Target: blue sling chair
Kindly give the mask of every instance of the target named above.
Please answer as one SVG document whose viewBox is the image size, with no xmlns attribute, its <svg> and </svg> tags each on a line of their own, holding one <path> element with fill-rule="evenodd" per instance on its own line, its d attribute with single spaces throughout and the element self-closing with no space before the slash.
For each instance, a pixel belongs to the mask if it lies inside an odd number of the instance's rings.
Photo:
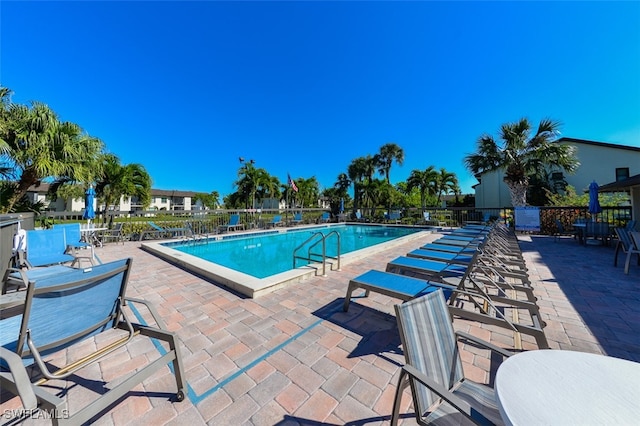
<svg viewBox="0 0 640 426">
<path fill-rule="evenodd" d="M 175 395 L 177 402 L 184 399 L 186 387 L 178 342 L 174 334 L 165 330 L 164 324 L 152 306 L 141 300 L 126 297 L 125 293 L 131 266 L 130 258 L 82 269 L 74 269 L 72 273 L 49 276 L 29 283 L 26 291 L 24 306 L 20 313 L 0 320 L 0 364 L 4 368 L 0 375 L 0 383 L 3 388 L 19 396 L 27 413 L 36 409 L 43 410 L 51 416 L 54 424 L 84 424 L 114 404 L 140 383 L 168 364 L 172 364 L 176 384 Z M 66 380 L 81 386 L 84 381 L 79 375 L 80 371 L 140 338 L 154 339 L 163 343 L 157 358 L 124 379 L 118 378 L 116 385 L 105 384 L 104 388 L 109 389 L 92 402 L 75 412 L 70 413 L 63 397 L 64 389 L 57 394 L 50 391 L 58 386 L 44 386 L 50 380 Z M 46 361 L 48 355 L 65 350 L 101 333 L 99 349 L 66 366 L 52 366 L 52 361 Z M 129 320 L 129 312 L 137 313 L 133 306 L 144 306 L 155 322 L 156 326 L 134 323 Z M 41 375 L 31 381 L 25 367 Z M 65 413 L 63 418 L 58 413 Z"/>
</svg>

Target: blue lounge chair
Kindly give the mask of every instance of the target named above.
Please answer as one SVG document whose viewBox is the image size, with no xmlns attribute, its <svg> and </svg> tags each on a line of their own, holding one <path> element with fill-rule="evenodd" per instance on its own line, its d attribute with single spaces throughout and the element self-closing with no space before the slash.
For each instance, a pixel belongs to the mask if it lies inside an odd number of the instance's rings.
<svg viewBox="0 0 640 426">
<path fill-rule="evenodd" d="M 92 248 L 93 246 L 82 239 L 80 223 L 73 223 L 71 224 L 60 224 L 54 225 L 54 228 L 63 228 L 65 235 L 65 240 L 67 247 L 68 251 L 74 251 L 83 248 Z"/>
<path fill-rule="evenodd" d="M 387 263 L 386 271 L 404 275 L 408 274 L 425 278 L 431 278 L 436 277 L 440 278 L 449 277 L 460 278 L 464 277 L 468 270 L 468 266 L 453 264 L 445 262 L 406 256 L 400 256 Z"/>
<path fill-rule="evenodd" d="M 400 223 L 401 219 L 401 213 L 397 211 L 393 211 L 389 213 L 385 213 L 385 220 L 389 222 Z"/>
<path fill-rule="evenodd" d="M 27 239 L 27 245 L 26 256 L 24 260 L 29 268 L 78 262 L 76 257 L 67 253 L 67 246 L 64 228 L 59 227 L 42 230 L 30 230 L 26 231 Z"/>
<path fill-rule="evenodd" d="M 362 214 L 360 210 L 357 210 L 355 214 L 356 218 L 356 221 L 361 222 L 369 222 L 369 220 L 363 215 Z"/>
<path fill-rule="evenodd" d="M 353 291 L 358 288 L 363 288 L 367 297 L 371 291 L 406 301 L 411 300 L 442 289 L 449 300 L 449 308 L 450 314 L 464 319 L 497 326 L 518 333 L 530 335 L 535 338 L 539 348 L 543 349 L 549 348 L 543 329 L 544 323 L 541 319 L 539 309 L 535 302 L 535 296 L 532 300 L 520 300 L 509 297 L 501 285 L 476 277 L 471 277 L 471 269 L 467 268 L 458 281 L 456 285 L 441 281 L 441 277 L 431 277 L 424 275 L 408 276 L 390 272 L 384 272 L 373 270 L 353 279 L 349 283 L 343 309 L 347 312 Z M 525 324 L 511 321 L 502 314 L 503 307 L 514 309 L 527 310 L 532 324 Z M 507 284 L 508 288 L 516 291 L 521 289 Z M 498 294 L 489 294 L 488 289 L 492 289 Z M 404 258 L 415 261 L 421 261 L 420 259 Z M 466 302 L 471 309 L 465 307 Z"/>
<path fill-rule="evenodd" d="M 190 234 L 190 228 L 186 227 L 163 228 L 151 221 L 147 222 L 152 229 L 150 230 L 146 230 L 140 234 L 139 240 L 141 241 L 147 237 L 155 236 L 155 238 L 176 238 L 180 236 L 186 236 Z"/>
<path fill-rule="evenodd" d="M 244 224 L 240 222 L 240 215 L 238 214 L 231 214 L 229 220 L 229 221 L 226 225 L 222 225 L 218 227 L 218 232 L 226 232 L 233 231 L 239 229 L 243 229 L 244 231 Z"/>
<path fill-rule="evenodd" d="M 444 290 L 447 298 L 456 287 L 451 285 L 423 280 L 381 271 L 375 270 L 371 270 L 351 280 L 350 280 L 343 306 L 343 310 L 347 313 L 349 306 L 353 291 L 360 288 L 365 290 L 365 297 L 368 297 L 371 291 L 407 301 L 435 291 L 440 289 Z"/>
<path fill-rule="evenodd" d="M 302 213 L 295 213 L 291 222 L 292 225 L 297 225 L 302 223 L 303 221 Z"/>
<path fill-rule="evenodd" d="M 473 261 L 474 257 L 473 253 L 469 254 L 449 253 L 441 251 L 429 250 L 420 248 L 407 253 L 407 257 L 413 257 L 417 258 L 434 260 L 444 262 L 465 265 L 469 265 Z"/>
<path fill-rule="evenodd" d="M 282 226 L 283 224 L 282 220 L 281 219 L 281 215 L 275 215 L 272 220 L 272 221 L 267 223 L 266 226 L 269 227 L 273 227 Z"/>
<path fill-rule="evenodd" d="M 452 253 L 460 253 L 473 254 L 478 248 L 474 246 L 455 246 L 443 244 L 439 244 L 436 240 L 434 243 L 429 243 L 422 246 L 421 248 L 430 250 L 447 252 Z"/>
<path fill-rule="evenodd" d="M 330 220 L 331 219 L 330 214 L 329 212 L 324 212 L 321 216 L 319 220 L 319 223 L 328 223 Z"/>
<path fill-rule="evenodd" d="M 457 264 L 429 258 L 427 253 L 419 254 L 420 250 L 416 250 L 405 257 L 399 257 L 387 263 L 387 271 L 423 279 L 436 279 L 450 282 L 452 278 L 461 282 L 471 280 L 474 285 L 476 291 L 483 292 L 470 277 L 470 273 L 474 272 L 477 279 L 486 285 L 490 285 L 498 289 L 503 301 L 507 298 L 503 290 L 511 290 L 519 292 L 525 295 L 528 302 L 535 303 L 537 299 L 534 294 L 525 271 L 508 269 L 508 267 L 500 267 L 490 262 L 485 262 L 484 254 L 478 251 L 471 258 L 467 264 Z M 522 285 L 518 285 L 507 282 L 506 277 L 519 279 Z M 483 294 L 483 297 L 491 297 L 487 294 Z"/>
<path fill-rule="evenodd" d="M 92 264 L 94 264 L 95 254 L 93 245 L 85 241 L 82 237 L 81 228 L 80 223 L 74 223 L 72 224 L 62 224 L 54 225 L 54 228 L 63 228 L 65 235 L 65 240 L 67 247 L 66 252 L 72 254 L 77 258 L 79 249 L 90 249 L 90 254 L 89 258 Z"/>
<path fill-rule="evenodd" d="M 34 282 L 26 291 L 24 306 L 21 314 L 0 320 L 0 362 L 6 370 L 0 373 L 0 383 L 3 389 L 21 397 L 26 411 L 39 409 L 64 415 L 65 419 L 54 419 L 54 425 L 59 420 L 67 421 L 71 424 L 86 424 L 122 398 L 157 371 L 166 368 L 168 362 L 172 364 L 176 382 L 176 400 L 180 401 L 184 399 L 186 388 L 178 343 L 174 334 L 164 329 L 164 324 L 151 305 L 141 300 L 126 298 L 126 287 L 131 268 L 131 259 L 124 259 L 86 269 L 76 269 L 70 274 L 45 277 Z M 63 398 L 69 386 L 46 386 L 49 380 L 61 380 L 75 383 L 72 387 L 82 386 L 88 381 L 79 375 L 83 368 L 90 366 L 113 353 L 117 353 L 128 344 L 143 337 L 165 343 L 167 347 L 143 368 L 136 364 L 130 371 L 136 371 L 124 380 L 119 379 L 113 386 L 108 383 L 101 386 L 99 397 L 76 412 L 70 412 L 69 408 L 76 410 L 78 403 L 70 403 L 68 407 Z M 73 346 L 99 334 L 101 343 L 100 348 L 65 366 L 57 365 L 58 361 L 46 362 L 47 355 L 64 351 L 74 351 Z M 126 312 L 133 304 L 137 307 L 146 306 L 147 316 L 155 321 L 158 327 L 130 322 Z M 29 376 L 24 367 L 31 367 L 36 374 Z M 39 379 L 38 374 L 43 378 L 32 383 L 29 377 Z M 82 353 L 92 345 L 83 345 Z"/>
</svg>

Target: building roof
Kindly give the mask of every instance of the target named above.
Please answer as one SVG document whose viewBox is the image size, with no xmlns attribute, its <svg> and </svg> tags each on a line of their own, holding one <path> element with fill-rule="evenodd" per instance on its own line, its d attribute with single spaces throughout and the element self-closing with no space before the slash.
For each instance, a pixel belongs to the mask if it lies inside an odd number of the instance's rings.
<svg viewBox="0 0 640 426">
<path fill-rule="evenodd" d="M 197 192 L 189 191 L 171 190 L 151 189 L 151 196 L 172 197 L 195 197 L 196 193 Z"/>
<path fill-rule="evenodd" d="M 40 183 L 35 185 L 31 185 L 27 190 L 27 192 L 47 193 L 50 187 L 50 185 L 51 184 L 42 182 Z"/>
<path fill-rule="evenodd" d="M 629 178 L 618 181 L 613 182 L 603 185 L 599 187 L 599 192 L 605 192 L 622 191 L 627 190 L 632 187 L 640 186 L 640 174 L 638 174 L 629 177 Z"/>
<path fill-rule="evenodd" d="M 590 145 L 605 147 L 610 148 L 627 150 L 640 152 L 640 147 L 634 146 L 622 145 L 602 142 L 592 141 L 567 137 L 563 137 L 555 141 L 557 143 L 576 143 Z"/>
</svg>

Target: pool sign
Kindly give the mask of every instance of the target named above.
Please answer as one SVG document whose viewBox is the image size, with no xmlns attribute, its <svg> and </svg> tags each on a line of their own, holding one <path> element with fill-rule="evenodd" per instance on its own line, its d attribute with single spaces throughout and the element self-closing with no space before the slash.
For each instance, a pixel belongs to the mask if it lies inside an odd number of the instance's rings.
<svg viewBox="0 0 640 426">
<path fill-rule="evenodd" d="M 517 231 L 540 232 L 540 211 L 539 207 L 527 206 L 522 207 L 515 207 L 515 230 Z"/>
</svg>

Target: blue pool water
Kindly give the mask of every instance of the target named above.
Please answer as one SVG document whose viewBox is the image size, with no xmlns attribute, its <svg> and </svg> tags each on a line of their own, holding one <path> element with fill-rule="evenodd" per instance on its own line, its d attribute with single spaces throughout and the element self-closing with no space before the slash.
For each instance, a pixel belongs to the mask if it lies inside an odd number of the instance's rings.
<svg viewBox="0 0 640 426">
<path fill-rule="evenodd" d="M 421 228 L 412 228 L 357 225 L 344 225 L 338 226 L 311 228 L 281 232 L 274 231 L 270 233 L 252 234 L 240 236 L 230 235 L 221 240 L 204 243 L 187 242 L 162 244 L 177 250 L 258 278 L 263 278 L 292 269 L 293 265 L 293 251 L 315 233 L 322 232 L 326 235 L 335 230 L 340 234 L 341 254 L 347 253 L 365 248 L 421 231 Z M 336 237 L 332 236 L 327 239 L 326 252 L 327 256 L 336 256 Z M 296 267 L 305 266 L 308 262 L 297 260 Z M 319 244 L 313 252 L 320 253 L 322 249 Z M 306 250 L 302 250 L 298 253 L 306 256 Z"/>
</svg>

